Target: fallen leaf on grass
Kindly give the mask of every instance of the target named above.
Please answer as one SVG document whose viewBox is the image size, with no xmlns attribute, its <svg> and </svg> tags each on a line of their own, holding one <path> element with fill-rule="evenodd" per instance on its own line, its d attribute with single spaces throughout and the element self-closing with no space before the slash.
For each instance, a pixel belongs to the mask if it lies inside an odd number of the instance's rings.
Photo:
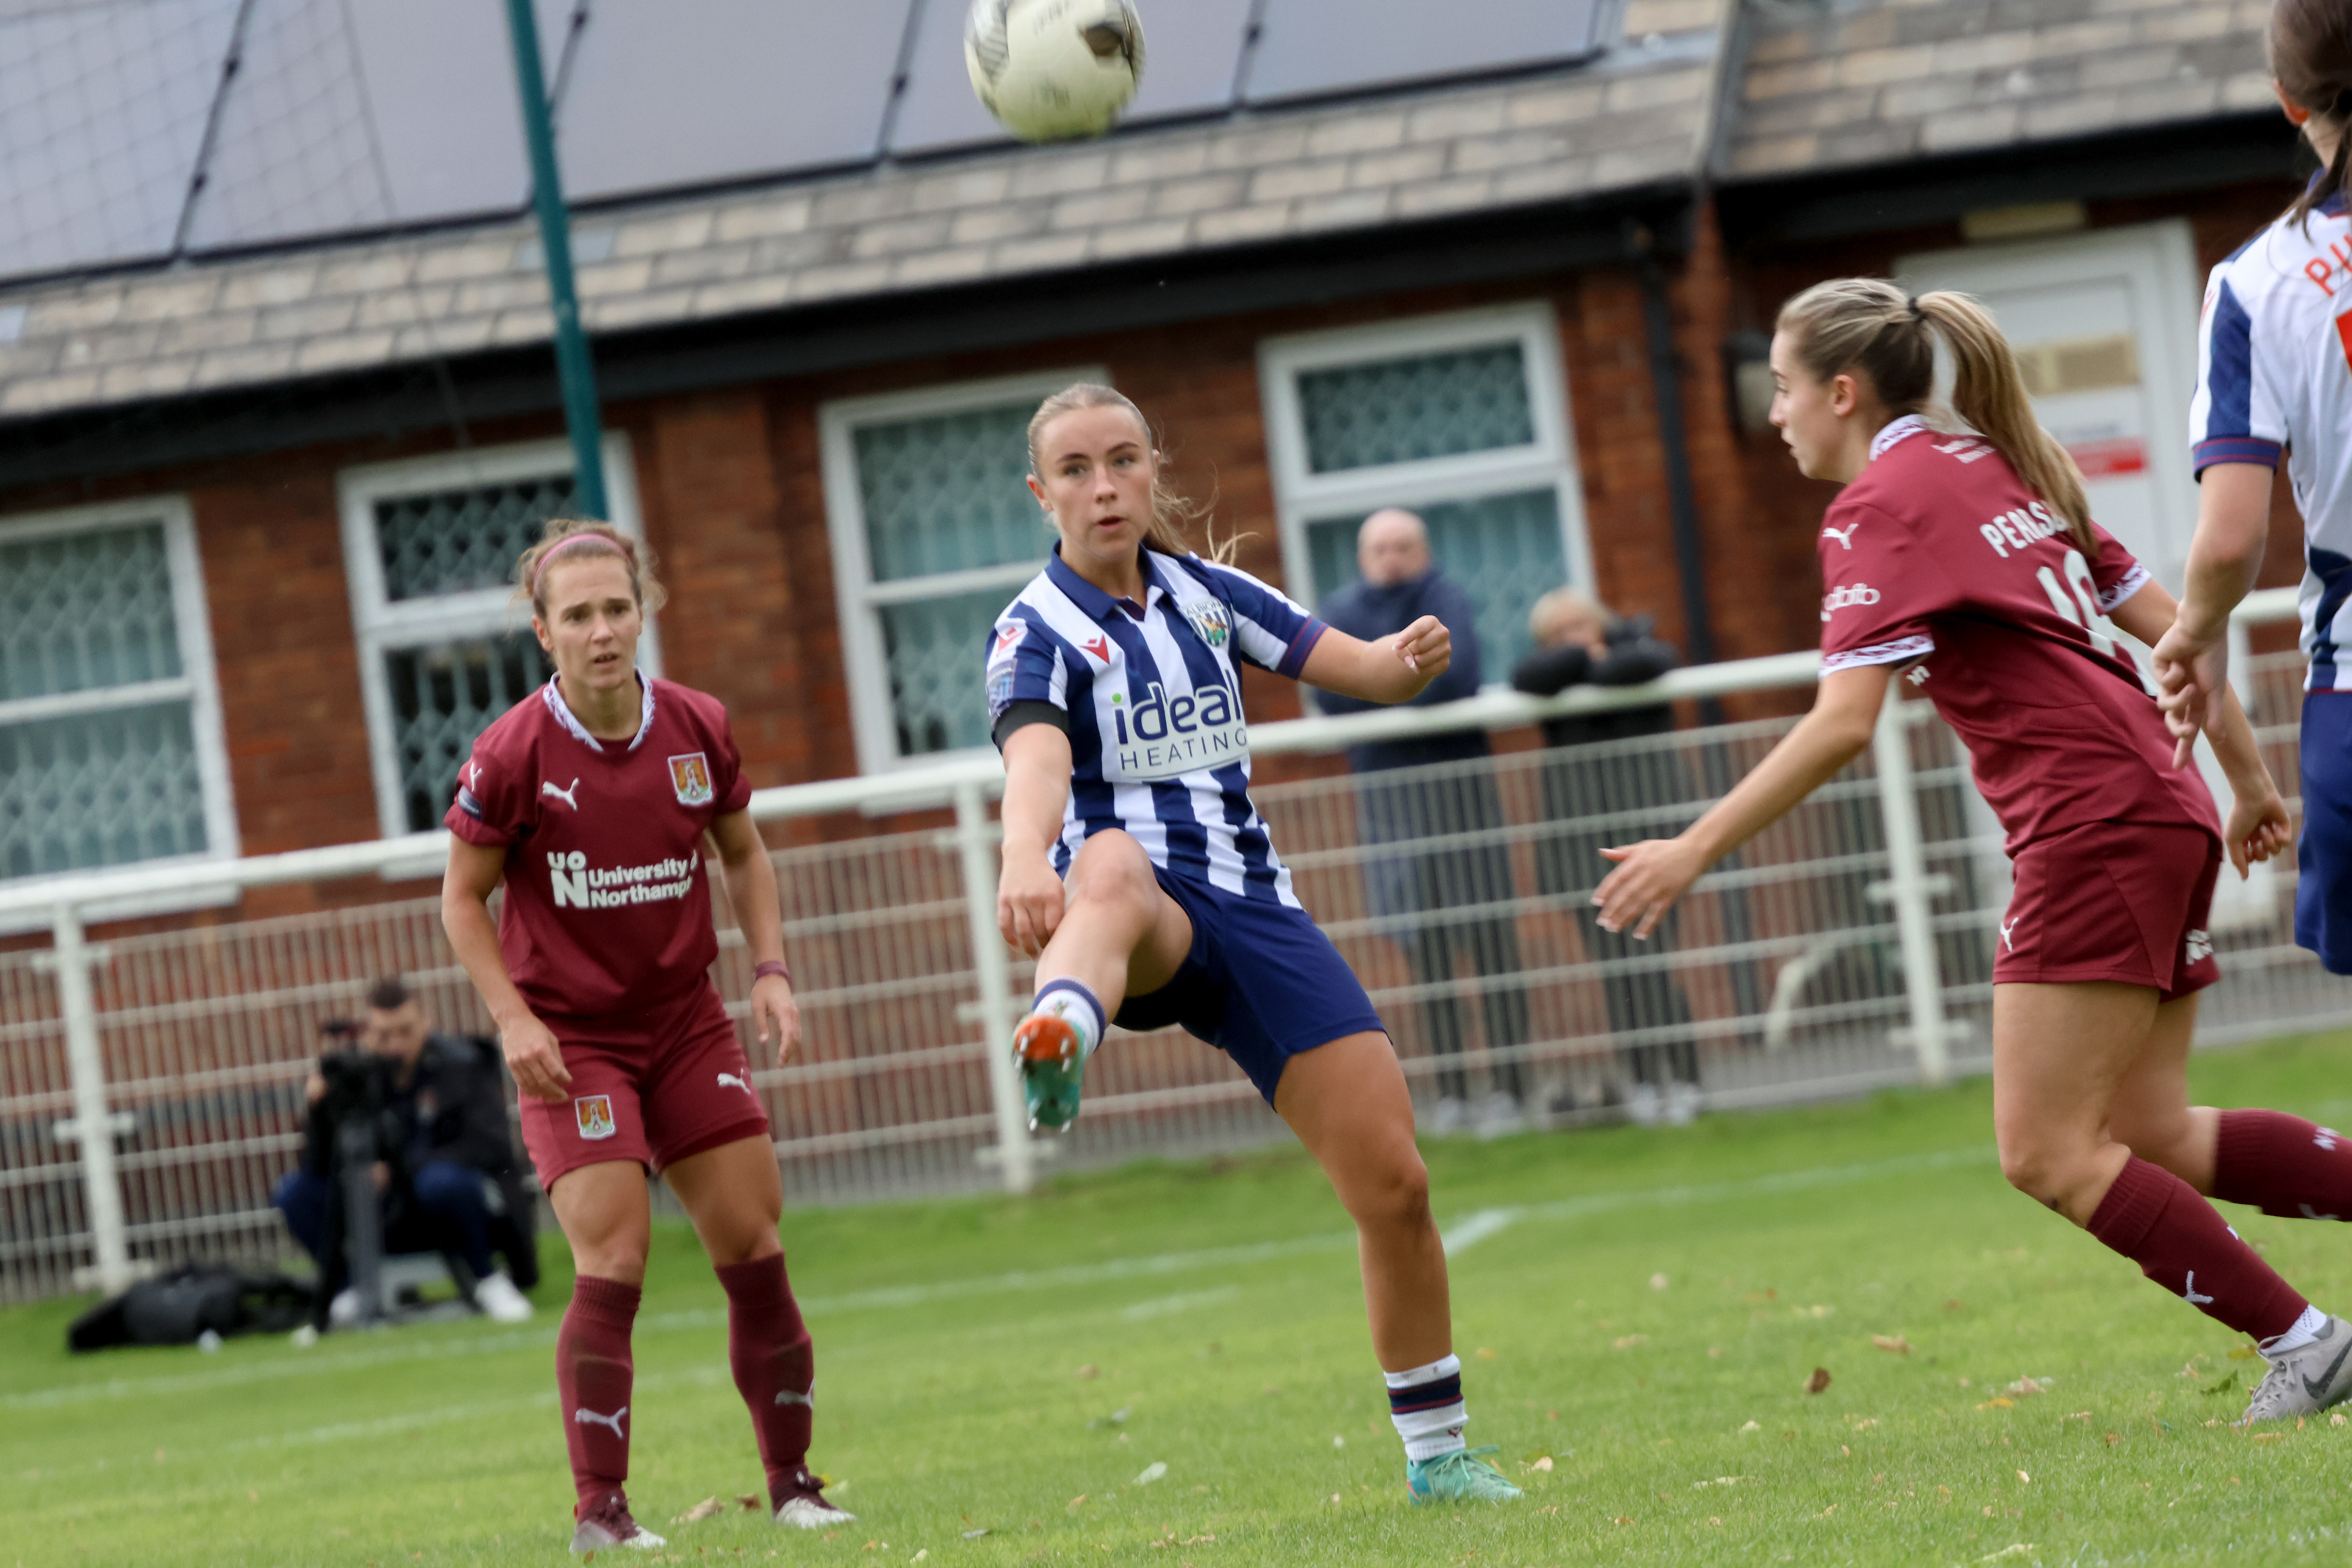
<svg viewBox="0 0 2352 1568">
<path fill-rule="evenodd" d="M 2200 1391 L 2207 1397 L 2221 1395 L 2231 1390 L 2237 1384 L 2239 1373 L 2234 1368 L 2223 1380 Z"/>
<path fill-rule="evenodd" d="M 1075 1510 L 1087 1500 L 1088 1494 L 1079 1494 L 1066 1503 L 1066 1508 L 1069 1510 Z"/>
<path fill-rule="evenodd" d="M 1523 1468 L 1529 1471 L 1537 1471 L 1549 1472 L 1554 1470 L 1555 1463 L 1551 1456 L 1546 1455 L 1523 1464 Z"/>
<path fill-rule="evenodd" d="M 757 1494 L 739 1494 L 735 1500 L 738 1505 L 745 1510 L 763 1510 L 764 1500 Z"/>
<path fill-rule="evenodd" d="M 2013 1408 L 2016 1402 L 2009 1398 L 1998 1395 L 1987 1401 L 1979 1404 L 1975 1407 L 1979 1410 L 1987 1410 L 1994 1408 Z"/>
<path fill-rule="evenodd" d="M 2049 1385 L 2055 1383 L 2053 1378 L 2038 1380 L 2030 1376 L 2021 1376 L 2006 1386 L 2005 1393 L 2021 1397 L 2030 1396 L 2046 1392 Z"/>
<path fill-rule="evenodd" d="M 1076 1369 L 1075 1375 L 1081 1380 L 1093 1380 L 1100 1375 L 1098 1367 L 1093 1363 L 1084 1363 Z"/>
<path fill-rule="evenodd" d="M 2234 1347 L 2227 1353 L 2230 1360 L 2242 1362 L 2252 1360 L 2259 1354 L 2259 1350 L 2253 1345 L 2250 1343 Z"/>
<path fill-rule="evenodd" d="M 2084 1411 L 2071 1414 L 2062 1418 L 2062 1421 L 2071 1421 L 2079 1420 L 2088 1424 L 2092 1419 L 2093 1412 Z"/>
<path fill-rule="evenodd" d="M 1804 1385 L 1807 1394 L 1819 1394 L 1831 1385 L 1832 1375 L 1826 1368 L 1816 1366 Z"/>
<path fill-rule="evenodd" d="M 722 1511 L 724 1505 L 718 1497 L 712 1496 L 699 1501 L 674 1519 L 673 1523 L 694 1523 L 713 1517 Z"/>
<path fill-rule="evenodd" d="M 2347 1424 L 2347 1418 L 2343 1411 L 2331 1413 L 2330 1425 L 2336 1426 L 2342 1426 Z"/>
<path fill-rule="evenodd" d="M 1475 1353 L 1478 1359 L 1482 1360 L 1490 1361 L 1496 1359 L 1497 1352 L 1490 1347 L 1479 1347 Z"/>
<path fill-rule="evenodd" d="M 1906 1355 L 1910 1353 L 1913 1348 L 1902 1335 L 1874 1334 L 1871 1340 L 1875 1348 L 1890 1352 Z"/>
<path fill-rule="evenodd" d="M 1670 1282 L 1669 1277 L 1662 1272 L 1653 1274 L 1649 1281 L 1650 1287 L 1654 1290 L 1664 1291 L 1669 1288 Z"/>
<path fill-rule="evenodd" d="M 2028 1472 L 2021 1468 L 2016 1472 L 2019 1481 L 2022 1484 L 2031 1484 L 2031 1478 Z"/>
<path fill-rule="evenodd" d="M 1706 1352 L 1709 1359 L 1721 1359 L 1724 1353 L 1723 1350 L 1717 1346 L 1710 1346 Z"/>
<path fill-rule="evenodd" d="M 1135 1485 L 1146 1485 L 1153 1483 L 1166 1476 L 1169 1468 L 1165 1462 L 1154 1461 L 1138 1475 Z"/>
<path fill-rule="evenodd" d="M 1738 1430 L 1739 1434 L 1759 1433 L 1762 1429 L 1759 1422 L 1751 1419 L 1744 1424 Z"/>
<path fill-rule="evenodd" d="M 1826 1304 L 1816 1304 L 1809 1307 L 1798 1307 L 1792 1309 L 1792 1316 L 1801 1319 L 1822 1320 L 1834 1314 L 1835 1307 Z"/>
<path fill-rule="evenodd" d="M 1612 1520 L 1613 1523 L 1621 1526 L 1633 1524 L 1633 1521 L 1631 1515 L 1618 1515 Z"/>
<path fill-rule="evenodd" d="M 2104 1434 L 2104 1441 L 2111 1447 L 2120 1444 L 2120 1436 L 2118 1433 L 2111 1431 Z"/>
<path fill-rule="evenodd" d="M 1619 1351 L 1624 1351 L 1648 1342 L 1649 1335 L 1636 1332 L 1617 1338 L 1613 1342 L 1612 1348 Z"/>
<path fill-rule="evenodd" d="M 2286 1434 L 2275 1432 L 2253 1434 L 2252 1440 L 2257 1442 L 2272 1441 L 2273 1442 L 2284 1440 Z"/>
<path fill-rule="evenodd" d="M 1855 1424 L 1853 1429 L 1857 1432 L 1874 1428 L 1879 1423 L 1877 1418 L 1864 1418 Z"/>
</svg>

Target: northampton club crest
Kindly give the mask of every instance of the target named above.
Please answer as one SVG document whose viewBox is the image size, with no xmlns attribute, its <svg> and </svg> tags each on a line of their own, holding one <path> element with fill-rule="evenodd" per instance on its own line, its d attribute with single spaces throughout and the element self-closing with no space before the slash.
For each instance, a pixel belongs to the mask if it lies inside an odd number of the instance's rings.
<svg viewBox="0 0 2352 1568">
<path fill-rule="evenodd" d="M 583 1140 L 597 1141 L 614 1138 L 617 1131 L 609 1096 L 601 1094 L 574 1099 L 579 1134 Z"/>
<path fill-rule="evenodd" d="M 714 799 L 714 791 L 705 753 L 698 752 L 668 757 L 667 762 L 677 799 L 684 805 L 698 806 L 709 804 Z"/>
</svg>

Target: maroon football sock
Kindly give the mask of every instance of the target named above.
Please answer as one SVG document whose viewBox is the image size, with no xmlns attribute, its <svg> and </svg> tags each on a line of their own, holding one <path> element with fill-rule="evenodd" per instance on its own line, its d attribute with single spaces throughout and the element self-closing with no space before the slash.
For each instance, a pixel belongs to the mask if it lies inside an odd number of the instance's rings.
<svg viewBox="0 0 2352 1568">
<path fill-rule="evenodd" d="M 2263 1341 L 2284 1333 L 2296 1322 L 2308 1303 L 2257 1255 L 2187 1183 L 2153 1163 L 2135 1157 L 2125 1167 L 2085 1227 L 2103 1244 L 2138 1263 L 2147 1277 L 2229 1327 Z"/>
<path fill-rule="evenodd" d="M 2277 1216 L 2333 1220 L 2352 1219 L 2352 1150 L 2340 1134 L 2292 1115 L 2265 1110 L 2238 1110 L 2221 1112 L 2214 1170 L 2214 1195 L 2223 1200 L 2248 1205 Z"/>
<path fill-rule="evenodd" d="M 594 1277 L 578 1276 L 558 1335 L 556 1361 L 562 1411 L 582 1517 L 625 1487 L 628 1468 L 628 1436 L 634 1367 L 629 1338 L 641 1297 L 640 1288 Z"/>
<path fill-rule="evenodd" d="M 797 1485 L 812 1438 L 814 1366 L 812 1342 L 790 1287 L 783 1256 L 780 1254 L 715 1268 L 729 1299 L 729 1356 L 735 1381 L 751 1414 L 772 1500 L 779 1503 Z"/>
</svg>

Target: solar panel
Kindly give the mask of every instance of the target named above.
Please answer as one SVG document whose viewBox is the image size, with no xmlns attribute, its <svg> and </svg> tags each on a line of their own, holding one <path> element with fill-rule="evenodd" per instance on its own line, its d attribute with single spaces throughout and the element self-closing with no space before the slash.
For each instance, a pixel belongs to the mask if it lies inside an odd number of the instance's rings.
<svg viewBox="0 0 2352 1568">
<path fill-rule="evenodd" d="M 1400 82 L 1582 58 L 1596 51 L 1597 0 L 1417 0 L 1381 6 L 1373 16 L 1360 0 L 1265 0 L 1260 40 L 1250 66 L 1244 95 L 1251 103 L 1330 93 Z"/>
<path fill-rule="evenodd" d="M 238 0 L 87 0 L 83 5 L 0 18 L 0 277 L 165 255 L 172 247 L 233 28 Z"/>
<path fill-rule="evenodd" d="M 567 193 L 579 199 L 863 160 L 876 153 L 908 14 L 908 0 L 641 0 L 593 7 L 562 106 L 560 151 Z"/>
<path fill-rule="evenodd" d="M 1144 78 L 1126 120 L 1129 123 L 1173 115 L 1217 110 L 1229 108 L 1252 0 L 1140 0 L 1146 47 Z M 971 89 L 962 51 L 968 0 L 929 0 L 922 16 L 906 90 L 888 150 L 898 154 L 1010 139 L 980 105 Z"/>
<path fill-rule="evenodd" d="M 399 5 L 359 4 L 342 7 L 351 17 L 365 95 L 384 164 L 394 218 L 404 223 L 518 208 L 528 197 L 529 179 L 510 43 L 502 5 L 480 0 L 402 0 Z M 571 7 L 562 0 L 535 0 L 533 10 L 541 36 L 543 68 L 554 72 Z"/>
</svg>

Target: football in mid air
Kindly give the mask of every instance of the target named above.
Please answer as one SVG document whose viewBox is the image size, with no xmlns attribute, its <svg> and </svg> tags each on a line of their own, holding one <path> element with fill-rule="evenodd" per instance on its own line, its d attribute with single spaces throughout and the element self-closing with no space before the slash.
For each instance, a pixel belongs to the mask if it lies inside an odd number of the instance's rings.
<svg viewBox="0 0 2352 1568">
<path fill-rule="evenodd" d="M 1013 135 L 1027 142 L 1098 136 L 1111 129 L 1137 90 L 1143 68 L 1144 45 L 1139 16 L 1131 0 L 975 0 L 967 23 L 965 47 L 968 71 L 980 101 Z"/>
</svg>

